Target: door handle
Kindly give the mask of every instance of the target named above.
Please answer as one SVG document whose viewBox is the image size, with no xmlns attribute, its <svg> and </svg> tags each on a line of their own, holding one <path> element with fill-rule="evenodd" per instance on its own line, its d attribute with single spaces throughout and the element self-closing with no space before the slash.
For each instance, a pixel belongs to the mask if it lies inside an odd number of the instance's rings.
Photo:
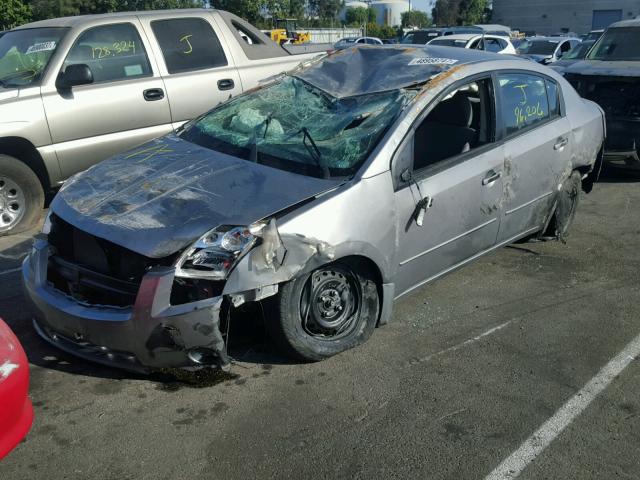
<svg viewBox="0 0 640 480">
<path fill-rule="evenodd" d="M 491 184 L 497 180 L 502 177 L 502 171 L 494 172 L 496 171 L 490 170 L 483 179 L 482 181 L 482 185 L 485 186 Z"/>
<path fill-rule="evenodd" d="M 560 150 L 564 148 L 568 143 L 568 138 L 560 138 L 556 144 L 554 146 L 554 150 Z"/>
<path fill-rule="evenodd" d="M 233 80 L 234 79 L 222 79 L 217 82 L 218 89 L 221 90 L 229 90 L 234 88 L 235 84 Z"/>
<path fill-rule="evenodd" d="M 148 89 L 143 91 L 143 96 L 146 101 L 155 101 L 160 100 L 164 98 L 164 92 L 162 89 L 158 88 L 154 88 L 152 89 Z"/>
</svg>

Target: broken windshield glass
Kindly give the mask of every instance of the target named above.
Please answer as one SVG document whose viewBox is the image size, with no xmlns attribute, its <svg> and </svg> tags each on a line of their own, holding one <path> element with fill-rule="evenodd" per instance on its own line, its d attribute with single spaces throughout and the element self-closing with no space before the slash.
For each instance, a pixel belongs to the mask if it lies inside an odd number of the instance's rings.
<svg viewBox="0 0 640 480">
<path fill-rule="evenodd" d="M 277 168 L 302 174 L 327 178 L 353 175 L 362 164 L 405 104 L 415 95 L 415 91 L 400 89 L 386 92 L 338 99 L 295 77 L 285 77 L 282 81 L 239 97 L 215 109 L 188 126 L 181 135 L 183 139 L 204 147 Z"/>
<path fill-rule="evenodd" d="M 0 39 L 0 87 L 17 87 L 33 85 L 39 82 L 48 63 L 66 29 L 62 28 L 36 28 L 30 29 L 17 30 L 6 32 Z"/>
</svg>

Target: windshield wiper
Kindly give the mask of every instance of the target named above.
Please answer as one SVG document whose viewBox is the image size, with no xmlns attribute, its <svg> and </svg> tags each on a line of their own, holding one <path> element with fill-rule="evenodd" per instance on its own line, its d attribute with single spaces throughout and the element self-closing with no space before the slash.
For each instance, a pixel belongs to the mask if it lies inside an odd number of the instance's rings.
<svg viewBox="0 0 640 480">
<path fill-rule="evenodd" d="M 323 173 L 323 179 L 330 179 L 330 173 L 329 169 L 327 165 L 324 161 L 321 153 L 313 139 L 307 127 L 302 127 L 298 133 L 303 133 L 303 145 L 308 149 L 309 153 L 312 158 L 321 169 Z M 310 146 L 307 142 L 307 139 L 310 143 Z"/>
<path fill-rule="evenodd" d="M 254 130 L 251 142 L 251 148 L 249 158 L 250 161 L 254 163 L 258 163 L 258 135 L 257 130 L 263 125 L 265 125 L 265 129 L 262 138 L 265 139 L 271 122 L 273 117 L 273 113 L 269 113 L 264 121 L 259 124 Z"/>
</svg>

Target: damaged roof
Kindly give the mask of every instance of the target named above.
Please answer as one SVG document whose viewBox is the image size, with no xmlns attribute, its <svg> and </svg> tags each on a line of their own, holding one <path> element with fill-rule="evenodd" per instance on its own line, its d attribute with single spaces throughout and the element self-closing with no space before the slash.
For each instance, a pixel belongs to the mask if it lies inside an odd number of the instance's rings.
<svg viewBox="0 0 640 480">
<path fill-rule="evenodd" d="M 439 74 L 458 66 L 487 61 L 513 60 L 515 57 L 469 49 L 439 46 L 409 46 L 403 45 L 369 46 L 364 45 L 338 51 L 298 73 L 295 76 L 335 97 L 340 98 L 400 89 L 424 83 Z"/>
</svg>

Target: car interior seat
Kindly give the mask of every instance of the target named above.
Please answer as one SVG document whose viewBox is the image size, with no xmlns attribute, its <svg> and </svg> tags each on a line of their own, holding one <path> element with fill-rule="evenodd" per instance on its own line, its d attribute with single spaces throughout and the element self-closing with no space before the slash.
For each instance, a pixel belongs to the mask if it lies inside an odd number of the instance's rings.
<svg viewBox="0 0 640 480">
<path fill-rule="evenodd" d="M 414 169 L 419 169 L 450 157 L 463 153 L 472 147 L 477 136 L 476 130 L 471 127 L 473 120 L 473 110 L 469 99 L 465 94 L 457 93 L 452 97 L 442 101 L 433 109 L 422 124 L 416 129 L 414 144 Z"/>
</svg>

